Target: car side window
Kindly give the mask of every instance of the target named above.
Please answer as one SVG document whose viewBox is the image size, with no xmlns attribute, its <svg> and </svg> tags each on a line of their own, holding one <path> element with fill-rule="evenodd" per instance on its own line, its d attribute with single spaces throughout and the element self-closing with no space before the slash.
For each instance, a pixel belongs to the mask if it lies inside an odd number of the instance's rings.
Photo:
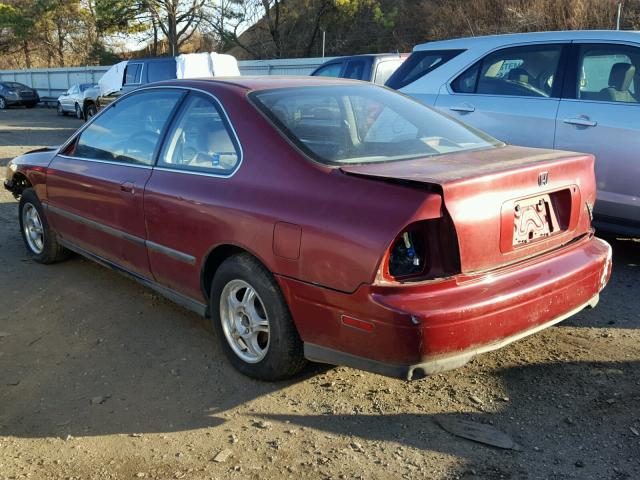
<svg viewBox="0 0 640 480">
<path fill-rule="evenodd" d="M 343 66 L 343 62 L 339 62 L 335 63 L 332 63 L 328 65 L 320 67 L 314 74 L 314 76 L 335 77 L 339 77 Z"/>
<path fill-rule="evenodd" d="M 124 84 L 141 84 L 142 64 L 140 63 L 128 63 L 125 69 L 125 73 Z"/>
<path fill-rule="evenodd" d="M 365 70 L 367 70 L 367 61 L 363 59 L 357 59 L 348 61 L 343 77 L 350 79 L 364 80 L 368 80 L 365 75 Z"/>
<path fill-rule="evenodd" d="M 562 51 L 562 45 L 536 45 L 530 46 L 507 48 L 491 53 L 479 62 L 473 65 L 452 82 L 451 87 L 455 93 L 472 93 L 490 95 L 499 95 L 537 97 L 550 97 L 554 95 L 554 83 L 556 79 Z"/>
<path fill-rule="evenodd" d="M 149 83 L 165 80 L 172 79 L 176 79 L 176 63 L 174 59 L 167 61 L 161 61 L 149 62 L 146 66 L 148 70 L 147 73 Z"/>
<path fill-rule="evenodd" d="M 640 99 L 640 49 L 624 45 L 583 44 L 579 47 L 577 84 L 576 89 L 576 98 L 585 100 L 630 103 L 638 103 Z"/>
<path fill-rule="evenodd" d="M 126 97 L 110 106 L 85 129 L 80 135 L 69 155 L 89 159 L 116 162 L 139 165 L 152 165 L 154 160 L 154 153 L 160 141 L 161 134 L 166 123 L 183 94 L 180 90 L 161 89 L 150 91 L 142 91 Z"/>
<path fill-rule="evenodd" d="M 240 150 L 237 141 L 231 132 L 230 126 L 219 105 L 210 98 L 197 94 L 191 94 L 185 102 L 167 137 L 163 151 L 158 162 L 158 167 L 207 173 L 219 175 L 229 175 L 235 170 L 240 160 Z"/>
</svg>

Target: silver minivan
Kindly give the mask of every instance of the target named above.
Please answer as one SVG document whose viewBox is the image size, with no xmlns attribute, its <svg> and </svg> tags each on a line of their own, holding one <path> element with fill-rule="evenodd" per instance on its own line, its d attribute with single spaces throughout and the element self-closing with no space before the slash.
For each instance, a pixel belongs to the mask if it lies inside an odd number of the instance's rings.
<svg viewBox="0 0 640 480">
<path fill-rule="evenodd" d="M 386 85 L 436 107 L 508 143 L 533 147 L 554 148 L 595 154 L 598 197 L 594 210 L 597 228 L 623 234 L 640 235 L 640 32 L 620 31 L 565 31 L 501 35 L 458 39 L 426 43 L 415 47 L 412 54 L 388 81 Z"/>
</svg>

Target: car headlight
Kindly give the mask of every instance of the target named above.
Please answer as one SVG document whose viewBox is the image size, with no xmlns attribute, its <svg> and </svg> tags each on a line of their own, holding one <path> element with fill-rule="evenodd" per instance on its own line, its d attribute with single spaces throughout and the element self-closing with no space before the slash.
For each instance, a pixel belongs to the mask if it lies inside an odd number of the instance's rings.
<svg viewBox="0 0 640 480">
<path fill-rule="evenodd" d="M 18 93 L 15 91 L 10 90 L 8 91 L 7 92 L 7 97 L 14 98 L 18 98 Z"/>
</svg>

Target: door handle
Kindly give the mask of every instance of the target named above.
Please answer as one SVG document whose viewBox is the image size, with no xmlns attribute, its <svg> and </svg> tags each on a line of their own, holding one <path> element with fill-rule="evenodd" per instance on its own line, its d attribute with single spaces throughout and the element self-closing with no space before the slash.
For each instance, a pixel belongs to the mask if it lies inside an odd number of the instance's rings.
<svg viewBox="0 0 640 480">
<path fill-rule="evenodd" d="M 597 126 L 597 122 L 595 121 L 589 120 L 588 117 L 578 117 L 576 118 L 568 118 L 563 120 L 564 123 L 583 127 L 593 127 Z"/>
<path fill-rule="evenodd" d="M 131 194 L 135 194 L 135 183 L 131 182 L 125 182 L 121 184 L 120 183 L 120 188 L 121 192 L 129 193 Z"/>
<path fill-rule="evenodd" d="M 450 107 L 450 110 L 458 112 L 466 113 L 470 113 L 475 111 L 475 107 L 472 105 L 466 103 L 459 105 Z"/>
</svg>

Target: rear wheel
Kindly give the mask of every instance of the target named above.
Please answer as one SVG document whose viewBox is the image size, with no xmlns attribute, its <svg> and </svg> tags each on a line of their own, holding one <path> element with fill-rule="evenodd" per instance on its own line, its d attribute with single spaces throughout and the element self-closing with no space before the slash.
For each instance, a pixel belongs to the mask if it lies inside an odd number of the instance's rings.
<svg viewBox="0 0 640 480">
<path fill-rule="evenodd" d="M 83 115 L 82 108 L 81 109 L 80 105 L 76 104 L 75 107 L 75 114 L 76 118 L 81 119 L 83 119 Z"/>
<path fill-rule="evenodd" d="M 34 190 L 30 188 L 23 190 L 20 200 L 19 207 L 19 220 L 22 237 L 29 254 L 35 262 L 46 264 L 58 262 L 68 257 L 69 252 L 57 242 L 57 238 L 54 231 L 50 229 L 41 204 Z"/>
<path fill-rule="evenodd" d="M 211 314 L 213 323 L 225 353 L 235 368 L 245 375 L 261 380 L 274 381 L 289 377 L 300 371 L 306 362 L 303 355 L 303 343 L 298 334 L 281 291 L 271 273 L 257 260 L 249 254 L 239 254 L 231 257 L 224 261 L 217 271 L 212 283 L 211 294 Z"/>
</svg>

